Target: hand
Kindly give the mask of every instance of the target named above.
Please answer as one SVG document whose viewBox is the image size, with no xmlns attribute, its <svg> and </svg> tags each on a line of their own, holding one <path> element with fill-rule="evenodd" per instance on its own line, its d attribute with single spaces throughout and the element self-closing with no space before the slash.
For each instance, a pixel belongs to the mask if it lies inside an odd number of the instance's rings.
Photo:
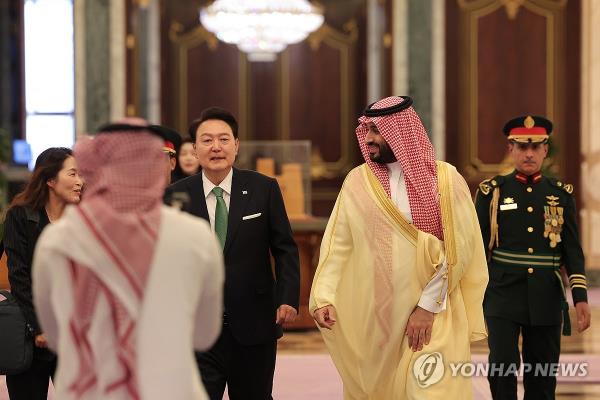
<svg viewBox="0 0 600 400">
<path fill-rule="evenodd" d="M 580 333 L 584 331 L 590 327 L 591 319 L 591 314 L 589 306 L 587 302 L 579 302 L 575 304 L 577 319 L 577 324 L 578 332 Z"/>
<path fill-rule="evenodd" d="M 276 318 L 276 324 L 280 324 L 292 322 L 296 319 L 297 313 L 296 309 L 288 305 L 284 304 L 283 304 L 277 309 Z"/>
<path fill-rule="evenodd" d="M 319 326 L 323 328 L 331 330 L 336 321 L 336 311 L 334 305 L 329 305 L 316 309 L 313 314 L 313 317 Z"/>
<path fill-rule="evenodd" d="M 406 334 L 408 337 L 408 345 L 412 348 L 413 352 L 422 350 L 423 346 L 429 344 L 434 318 L 434 313 L 428 311 L 418 306 L 417 306 L 408 319 L 406 330 Z"/>
<path fill-rule="evenodd" d="M 40 334 L 35 336 L 35 346 L 39 348 L 48 348 L 47 341 L 44 334 Z"/>
</svg>

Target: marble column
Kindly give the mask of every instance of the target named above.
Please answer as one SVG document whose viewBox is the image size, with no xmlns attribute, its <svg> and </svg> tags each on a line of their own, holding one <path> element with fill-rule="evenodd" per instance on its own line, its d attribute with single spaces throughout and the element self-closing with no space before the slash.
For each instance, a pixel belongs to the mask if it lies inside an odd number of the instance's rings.
<svg viewBox="0 0 600 400">
<path fill-rule="evenodd" d="M 431 136 L 431 86 L 432 82 L 431 67 L 432 44 L 431 39 L 431 16 L 432 4 L 431 0 L 410 0 L 408 4 L 408 36 L 409 44 L 408 48 L 409 86 L 409 94 L 414 100 L 414 108 L 418 113 L 424 125 Z"/>
<path fill-rule="evenodd" d="M 76 137 L 87 133 L 87 129 L 86 94 L 87 90 L 86 81 L 86 54 L 85 49 L 86 31 L 85 6 L 86 4 L 84 0 L 74 0 L 74 45 L 75 49 L 74 53 L 75 57 L 75 127 Z"/>
<path fill-rule="evenodd" d="M 149 66 L 147 77 L 148 90 L 146 100 L 147 106 L 147 118 L 151 121 L 159 123 L 161 119 L 161 63 L 160 42 L 161 38 L 160 21 L 160 0 L 150 0 L 149 8 L 148 36 L 148 47 L 147 62 Z"/>
<path fill-rule="evenodd" d="M 10 132 L 14 132 L 19 131 L 18 121 L 15 117 L 19 115 L 20 111 L 12 100 L 14 97 L 14 93 L 19 93 L 19 70 L 21 66 L 20 58 L 15 60 L 14 43 L 19 38 L 15 33 L 16 30 L 14 20 L 14 6 L 7 1 L 0 3 L 0 135 L 6 135 L 7 139 Z"/>
<path fill-rule="evenodd" d="M 110 58 L 109 71 L 110 72 L 109 83 L 110 98 L 109 111 L 110 120 L 117 120 L 125 117 L 126 103 L 126 18 L 125 0 L 110 0 L 110 7 L 109 12 L 110 20 L 109 25 L 110 29 L 109 36 L 110 40 L 109 45 Z"/>
<path fill-rule="evenodd" d="M 600 241 L 600 190 L 600 145 L 600 115 L 598 111 L 600 107 L 600 41 L 594 39 L 600 37 L 600 3 L 596 0 L 582 0 L 582 33 L 581 110 L 581 136 L 582 168 L 581 172 L 582 180 L 582 187 L 574 190 L 582 190 L 582 207 L 580 207 L 582 240 L 588 272 L 589 280 L 600 284 L 600 249 L 597 245 Z"/>
<path fill-rule="evenodd" d="M 160 37 L 160 7 L 159 0 L 145 0 L 139 2 L 133 13 L 135 42 L 134 54 L 135 96 L 136 100 L 134 106 L 137 115 L 155 123 L 160 122 Z"/>
<path fill-rule="evenodd" d="M 106 122 L 120 118 L 125 115 L 126 75 L 125 52 L 125 0 L 74 0 L 75 45 L 76 107 L 75 111 L 76 127 L 76 135 L 86 134 L 93 131 Z"/>
<path fill-rule="evenodd" d="M 85 22 L 85 91 L 86 131 L 93 131 L 110 120 L 110 61 L 110 19 L 109 0 L 86 0 L 84 14 Z"/>
<path fill-rule="evenodd" d="M 367 103 L 369 104 L 383 98 L 383 73 L 384 69 L 383 64 L 383 39 L 385 23 L 385 17 L 383 5 L 379 0 L 368 0 L 367 3 Z"/>
<path fill-rule="evenodd" d="M 397 95 L 401 95 L 409 93 L 409 83 L 408 78 L 409 74 L 408 59 L 408 4 L 409 0 L 394 0 L 393 5 L 393 24 L 392 57 L 393 71 L 392 75 L 393 83 L 393 92 Z"/>
<path fill-rule="evenodd" d="M 445 78 L 445 59 L 444 2 L 435 0 L 393 0 L 393 62 L 393 89 L 395 94 L 409 94 L 413 99 L 415 108 L 428 132 L 436 151 L 437 158 L 444 159 L 445 151 Z"/>
<path fill-rule="evenodd" d="M 432 20 L 431 31 L 431 94 L 430 134 L 436 153 L 438 159 L 445 159 L 446 132 L 445 125 L 445 106 L 446 102 L 445 93 L 445 34 L 445 1 L 433 1 L 431 11 Z"/>
</svg>

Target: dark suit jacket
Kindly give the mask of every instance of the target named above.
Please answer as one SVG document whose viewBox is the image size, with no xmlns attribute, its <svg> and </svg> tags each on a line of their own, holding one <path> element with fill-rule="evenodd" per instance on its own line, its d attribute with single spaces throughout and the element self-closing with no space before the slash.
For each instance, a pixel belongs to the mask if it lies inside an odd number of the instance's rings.
<svg viewBox="0 0 600 400">
<path fill-rule="evenodd" d="M 233 169 L 233 172 L 226 241 L 224 251 L 226 274 L 224 296 L 225 310 L 232 334 L 242 345 L 251 345 L 263 343 L 282 336 L 282 328 L 275 324 L 276 309 L 284 303 L 298 309 L 299 297 L 299 257 L 285 209 L 281 192 L 276 180 L 253 171 Z M 200 173 L 177 182 L 166 189 L 165 199 L 170 198 L 174 193 L 183 192 L 188 194 L 190 200 L 183 210 L 209 221 L 203 186 L 202 174 Z M 261 213 L 259 217 L 243 220 L 243 216 Z M 275 260 L 274 277 L 271 263 L 271 254 Z"/>
<path fill-rule="evenodd" d="M 23 311 L 26 320 L 33 330 L 35 335 L 42 333 L 34 309 L 32 298 L 31 268 L 33 255 L 36 243 L 43 229 L 49 222 L 45 212 L 32 210 L 21 206 L 15 206 L 8 210 L 5 220 L 3 242 L 7 256 L 8 275 L 11 291 Z"/>
<path fill-rule="evenodd" d="M 33 254 L 38 239 L 42 231 L 49 222 L 48 218 L 44 210 L 34 210 L 20 206 L 15 206 L 8 210 L 5 218 L 3 243 L 7 256 L 8 275 L 11 291 L 18 303 L 28 324 L 36 336 L 44 331 L 39 324 L 33 304 L 31 270 Z M 56 357 L 50 350 L 34 347 L 34 359 L 45 360 L 52 360 Z"/>
</svg>

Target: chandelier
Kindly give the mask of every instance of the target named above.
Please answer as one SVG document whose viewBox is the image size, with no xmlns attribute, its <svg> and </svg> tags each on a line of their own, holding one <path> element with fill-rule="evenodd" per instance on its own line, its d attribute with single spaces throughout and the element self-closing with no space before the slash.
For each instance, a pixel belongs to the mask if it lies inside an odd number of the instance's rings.
<svg viewBox="0 0 600 400">
<path fill-rule="evenodd" d="M 210 5 L 201 9 L 200 14 L 200 20 L 203 26 L 224 42 L 237 45 L 239 49 L 248 54 L 249 61 L 274 61 L 278 53 L 285 49 L 287 45 L 297 43 L 303 40 L 312 32 L 319 28 L 324 20 L 321 8 L 311 4 L 306 0 L 216 0 Z"/>
</svg>

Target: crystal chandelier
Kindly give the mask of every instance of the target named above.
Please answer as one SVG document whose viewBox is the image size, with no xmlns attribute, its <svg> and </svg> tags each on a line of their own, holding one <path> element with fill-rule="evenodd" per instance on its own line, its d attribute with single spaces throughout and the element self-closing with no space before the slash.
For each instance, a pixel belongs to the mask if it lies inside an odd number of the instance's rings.
<svg viewBox="0 0 600 400">
<path fill-rule="evenodd" d="M 306 0 L 216 0 L 210 5 L 201 9 L 200 14 L 200 21 L 207 30 L 215 34 L 217 38 L 227 43 L 234 44 L 242 51 L 248 54 L 249 61 L 274 61 L 278 52 L 284 50 L 287 45 L 297 43 L 306 38 L 308 34 L 319 28 L 324 20 L 322 10 L 318 7 L 311 4 Z"/>
</svg>

